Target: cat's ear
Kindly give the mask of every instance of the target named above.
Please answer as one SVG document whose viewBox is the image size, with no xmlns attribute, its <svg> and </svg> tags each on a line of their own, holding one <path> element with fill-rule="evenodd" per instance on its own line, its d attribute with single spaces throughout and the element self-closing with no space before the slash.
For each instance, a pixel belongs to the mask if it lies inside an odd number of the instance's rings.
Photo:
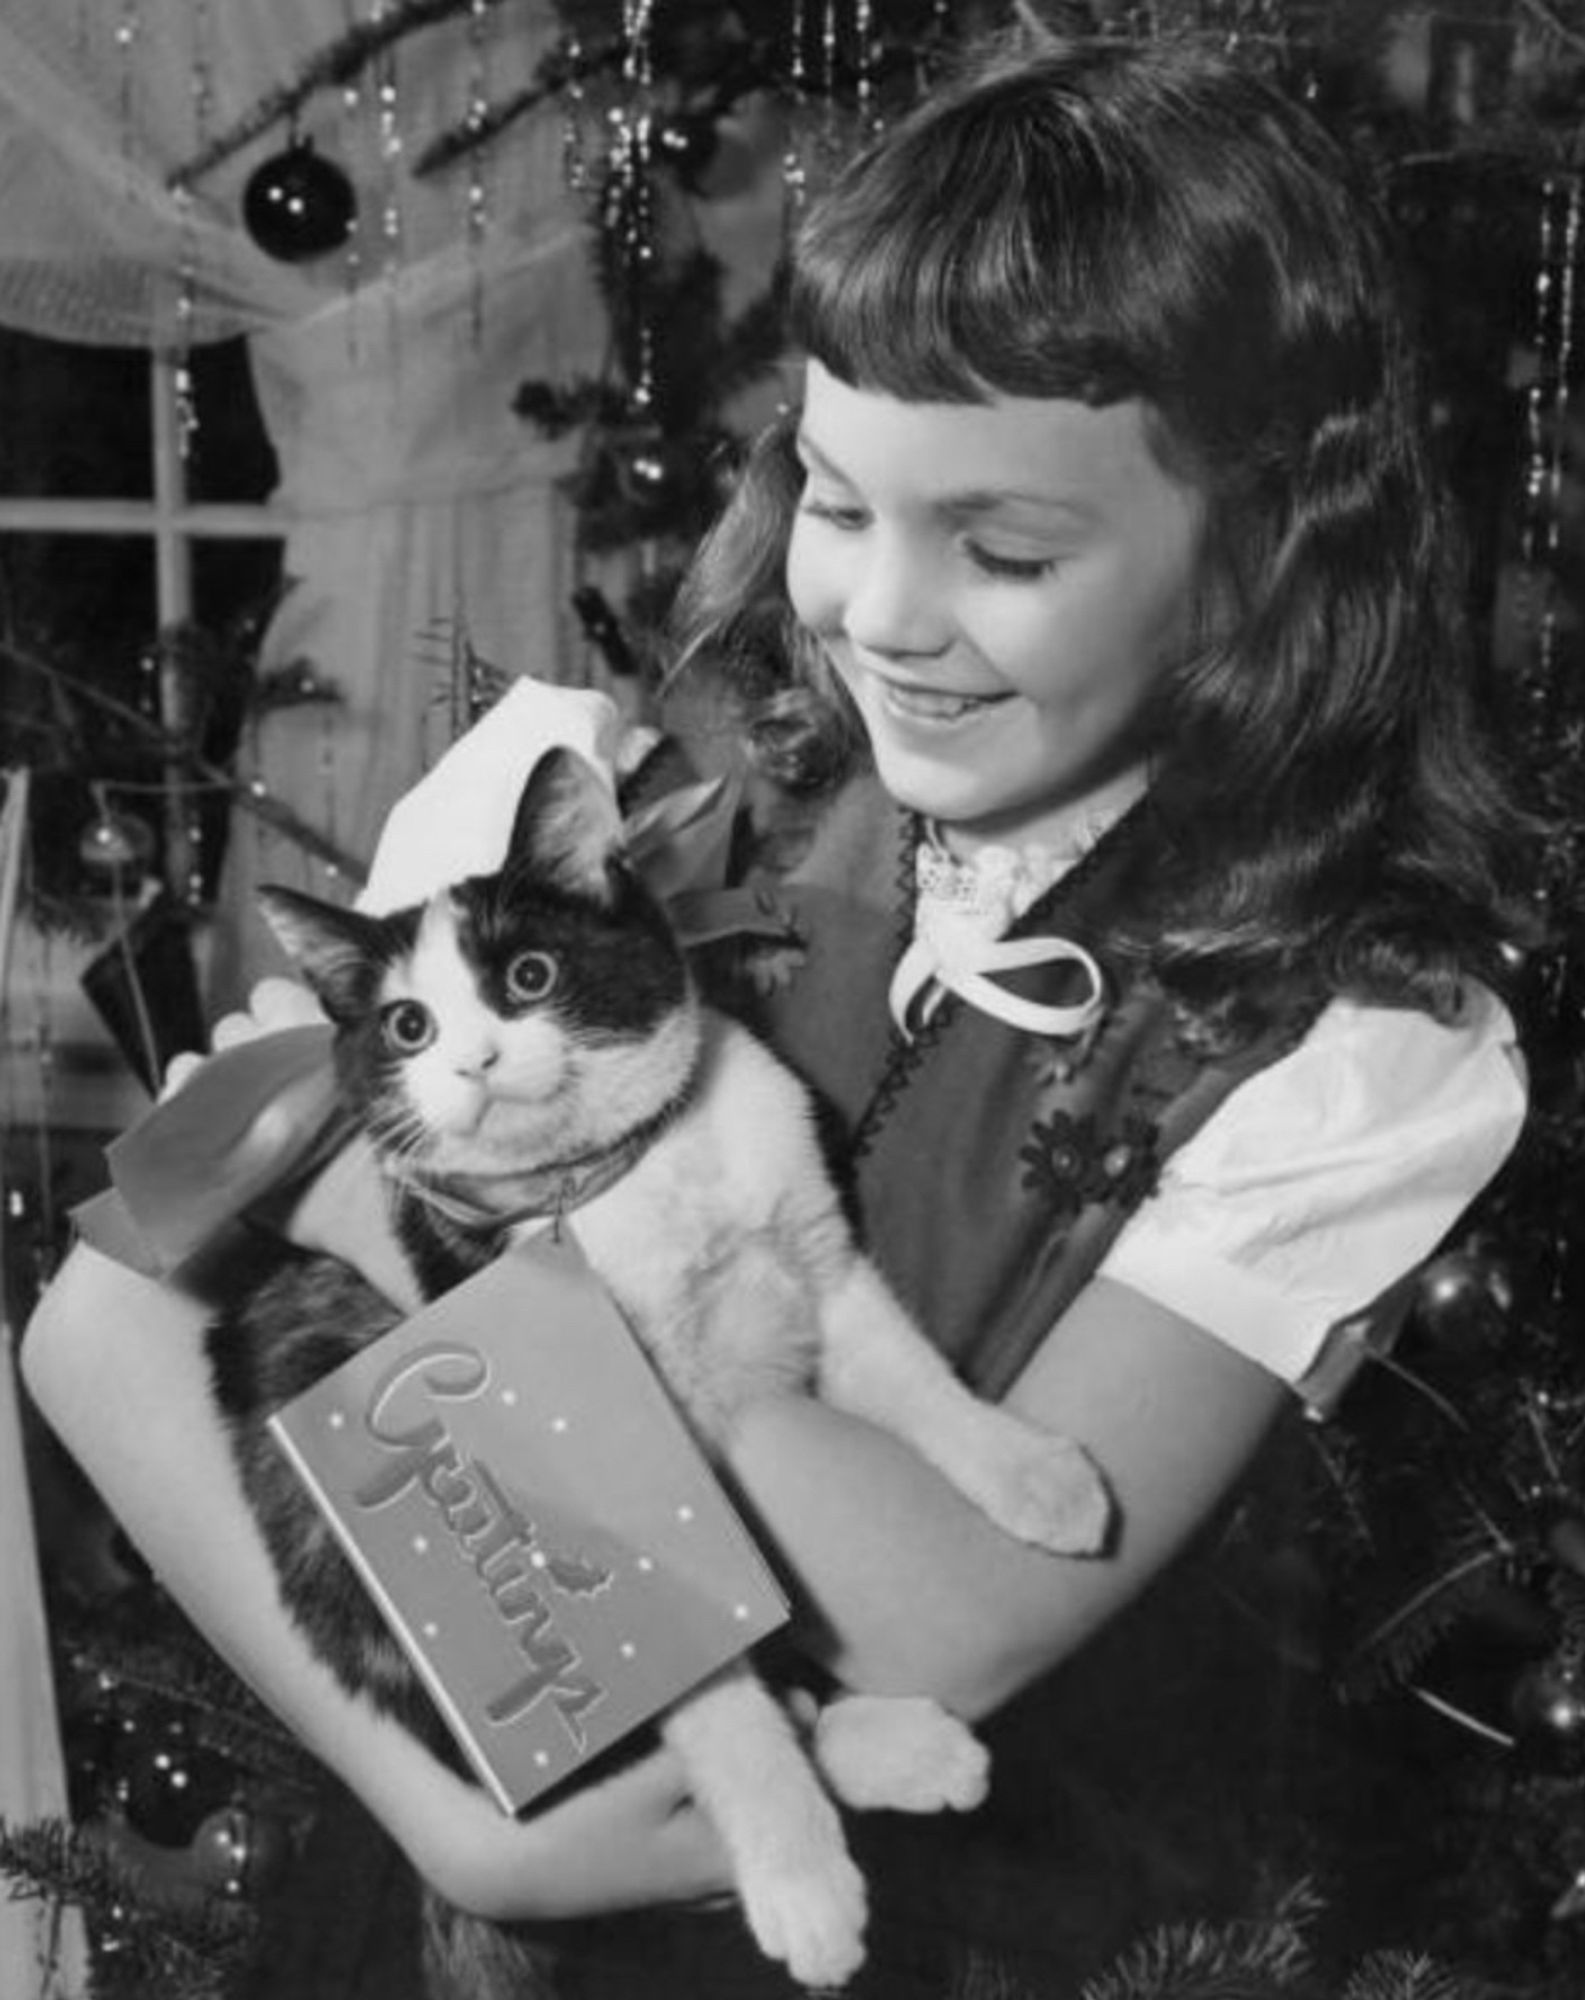
<svg viewBox="0 0 1585 2000">
<path fill-rule="evenodd" d="M 572 750 L 559 746 L 546 752 L 535 764 L 520 798 L 508 851 L 508 867 L 527 867 L 573 892 L 609 905 L 617 891 L 613 867 L 623 855 L 623 821 L 612 789 L 590 763 Z"/>
<path fill-rule="evenodd" d="M 377 920 L 279 885 L 264 885 L 255 892 L 258 905 L 275 936 L 333 1020 L 344 1020 L 357 1013 L 367 989 L 371 964 L 379 962 L 375 942 L 380 926 Z"/>
</svg>

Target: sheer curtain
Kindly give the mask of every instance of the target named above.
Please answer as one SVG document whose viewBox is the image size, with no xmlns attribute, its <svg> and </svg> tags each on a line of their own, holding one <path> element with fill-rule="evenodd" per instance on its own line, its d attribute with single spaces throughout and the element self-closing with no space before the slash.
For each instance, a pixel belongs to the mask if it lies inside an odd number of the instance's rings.
<svg viewBox="0 0 1585 2000">
<path fill-rule="evenodd" d="M 543 441 L 510 413 L 512 391 L 523 378 L 567 379 L 598 367 L 605 337 L 583 206 L 565 187 L 563 111 L 552 102 L 516 120 L 477 158 L 422 177 L 412 167 L 428 142 L 526 85 L 558 28 L 548 0 L 498 0 L 411 33 L 342 88 L 317 90 L 302 104 L 296 131 L 352 179 L 360 217 L 352 248 L 303 265 L 274 262 L 241 226 L 241 194 L 253 169 L 286 146 L 288 125 L 277 121 L 177 197 L 167 176 L 268 97 L 279 103 L 333 44 L 403 10 L 398 0 L 0 0 L 0 321 L 74 342 L 173 346 L 244 334 L 281 475 L 271 505 L 281 518 L 290 588 L 265 643 L 265 667 L 303 657 L 343 696 L 338 709 L 277 709 L 249 733 L 254 776 L 281 804 L 356 858 L 367 857 L 383 810 L 452 733 L 451 662 L 462 636 L 492 666 L 578 681 L 600 676 L 569 619 L 571 513 L 557 488 L 578 440 Z M 296 846 L 237 814 L 214 974 L 216 1004 L 229 1003 L 265 962 L 246 889 L 261 874 L 334 894 L 340 887 Z"/>
<path fill-rule="evenodd" d="M 394 6 L 382 0 L 0 0 L 0 323 L 71 342 L 155 347 L 246 335 L 281 478 L 271 502 L 284 534 L 289 589 L 266 640 L 264 667 L 305 657 L 344 697 L 336 710 L 285 709 L 259 721 L 247 745 L 257 780 L 298 817 L 362 858 L 389 803 L 451 734 L 455 710 L 445 683 L 458 630 L 493 665 L 569 680 L 590 677 L 568 625 L 570 510 L 555 490 L 577 441 L 540 442 L 509 410 L 519 380 L 573 376 L 598 366 L 604 337 L 583 212 L 563 185 L 561 112 L 552 104 L 517 120 L 490 149 L 476 190 L 466 163 L 424 179 L 408 168 L 429 138 L 525 83 L 556 28 L 547 0 L 502 0 L 413 34 L 347 91 L 317 91 L 303 108 L 298 129 L 352 178 L 360 220 L 355 251 L 296 266 L 271 261 L 241 227 L 241 192 L 254 168 L 286 145 L 287 127 L 275 124 L 178 199 L 167 175 L 269 94 L 293 87 L 318 52 Z M 29 1670 L 0 1674 L 0 1809 L 19 1824 L 65 1810 L 18 1433 L 10 1405 L 10 1353 L 0 1346 L 0 1568 L 10 1592 L 4 1630 L 31 1643 Z M 332 893 L 337 888 L 290 843 L 264 837 L 239 813 L 217 937 L 214 1004 L 228 1003 L 266 962 L 246 889 L 263 872 Z M 50 1971 L 35 1909 L 0 1901 L 0 1991 L 10 2000 L 46 2000 L 82 1990 L 81 1931 L 70 1925 Z M 470 193 L 482 195 L 486 227 L 469 231 Z"/>
</svg>

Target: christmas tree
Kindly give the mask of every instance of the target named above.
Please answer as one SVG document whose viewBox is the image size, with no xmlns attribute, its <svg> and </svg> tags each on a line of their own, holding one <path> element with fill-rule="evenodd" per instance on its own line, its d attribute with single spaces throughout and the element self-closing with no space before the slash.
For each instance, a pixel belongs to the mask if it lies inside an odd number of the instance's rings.
<svg viewBox="0 0 1585 2000">
<path fill-rule="evenodd" d="M 1489 665 L 1487 690 L 1540 812 L 1532 861 L 1537 940 L 1518 972 L 1535 1110 L 1516 1156 L 1477 1209 L 1423 1269 L 1398 1347 L 1371 1360 L 1336 1420 L 1308 1432 L 1280 1578 L 1324 1643 L 1309 1661 L 1294 1817 L 1245 1916 L 1146 1936 L 1085 1991 L 1090 2000 L 1574 2000 L 1585 1987 L 1585 900 L 1585 661 L 1580 634 L 1577 286 L 1581 275 L 1585 9 L 1546 0 L 1387 6 L 1276 0 L 1159 0 L 1155 5 L 764 5 L 622 8 L 568 2 L 564 33 L 527 101 L 497 103 L 433 145 L 414 171 L 452 172 L 547 97 L 568 107 L 569 168 L 588 190 L 614 362 L 597 377 L 522 383 L 513 410 L 525 427 L 587 439 L 570 499 L 586 551 L 643 555 L 629 595 L 588 590 L 578 611 L 617 672 L 652 677 L 677 566 L 727 490 L 743 443 L 731 409 L 779 357 L 774 295 L 729 318 L 718 271 L 676 223 L 689 203 L 707 199 L 727 114 L 756 93 L 785 107 L 788 212 L 834 157 L 929 83 L 959 37 L 1010 17 L 1069 33 L 1133 37 L 1190 30 L 1245 49 L 1376 164 L 1414 263 L 1446 455 L 1471 532 L 1470 611 Z M 76 1825 L 5 1829 L 0 1866 L 30 1893 L 78 1901 L 93 1919 L 96 1995 L 242 1993 L 288 1914 L 273 1896 L 313 1833 L 319 1783 L 218 1672 L 134 1565 L 93 1598 L 90 1647 L 67 1590 L 56 1604 Z M 461 0 L 410 0 L 330 42 L 181 169 L 188 182 L 401 39 L 468 10 Z M 1031 2000 L 987 1975 L 962 2000 Z"/>
</svg>

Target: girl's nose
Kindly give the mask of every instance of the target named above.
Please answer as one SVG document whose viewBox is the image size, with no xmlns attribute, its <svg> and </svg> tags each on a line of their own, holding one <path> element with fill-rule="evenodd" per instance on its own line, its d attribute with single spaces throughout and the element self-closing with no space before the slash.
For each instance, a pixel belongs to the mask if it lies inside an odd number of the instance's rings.
<svg viewBox="0 0 1585 2000">
<path fill-rule="evenodd" d="M 853 573 L 843 621 L 847 637 L 858 649 L 880 655 L 933 655 L 944 649 L 947 639 L 932 566 L 923 553 L 891 537 L 873 537 Z"/>
</svg>

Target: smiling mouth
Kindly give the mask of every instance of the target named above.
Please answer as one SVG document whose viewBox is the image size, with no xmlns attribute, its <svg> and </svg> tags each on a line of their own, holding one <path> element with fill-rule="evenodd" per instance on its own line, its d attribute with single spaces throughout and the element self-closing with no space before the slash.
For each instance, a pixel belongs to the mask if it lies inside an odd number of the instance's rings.
<svg viewBox="0 0 1585 2000">
<path fill-rule="evenodd" d="M 884 705 L 893 713 L 909 720 L 931 723 L 950 723 L 1000 704 L 1011 698 L 1010 694 L 973 695 L 906 685 L 881 679 L 878 683 Z"/>
</svg>

